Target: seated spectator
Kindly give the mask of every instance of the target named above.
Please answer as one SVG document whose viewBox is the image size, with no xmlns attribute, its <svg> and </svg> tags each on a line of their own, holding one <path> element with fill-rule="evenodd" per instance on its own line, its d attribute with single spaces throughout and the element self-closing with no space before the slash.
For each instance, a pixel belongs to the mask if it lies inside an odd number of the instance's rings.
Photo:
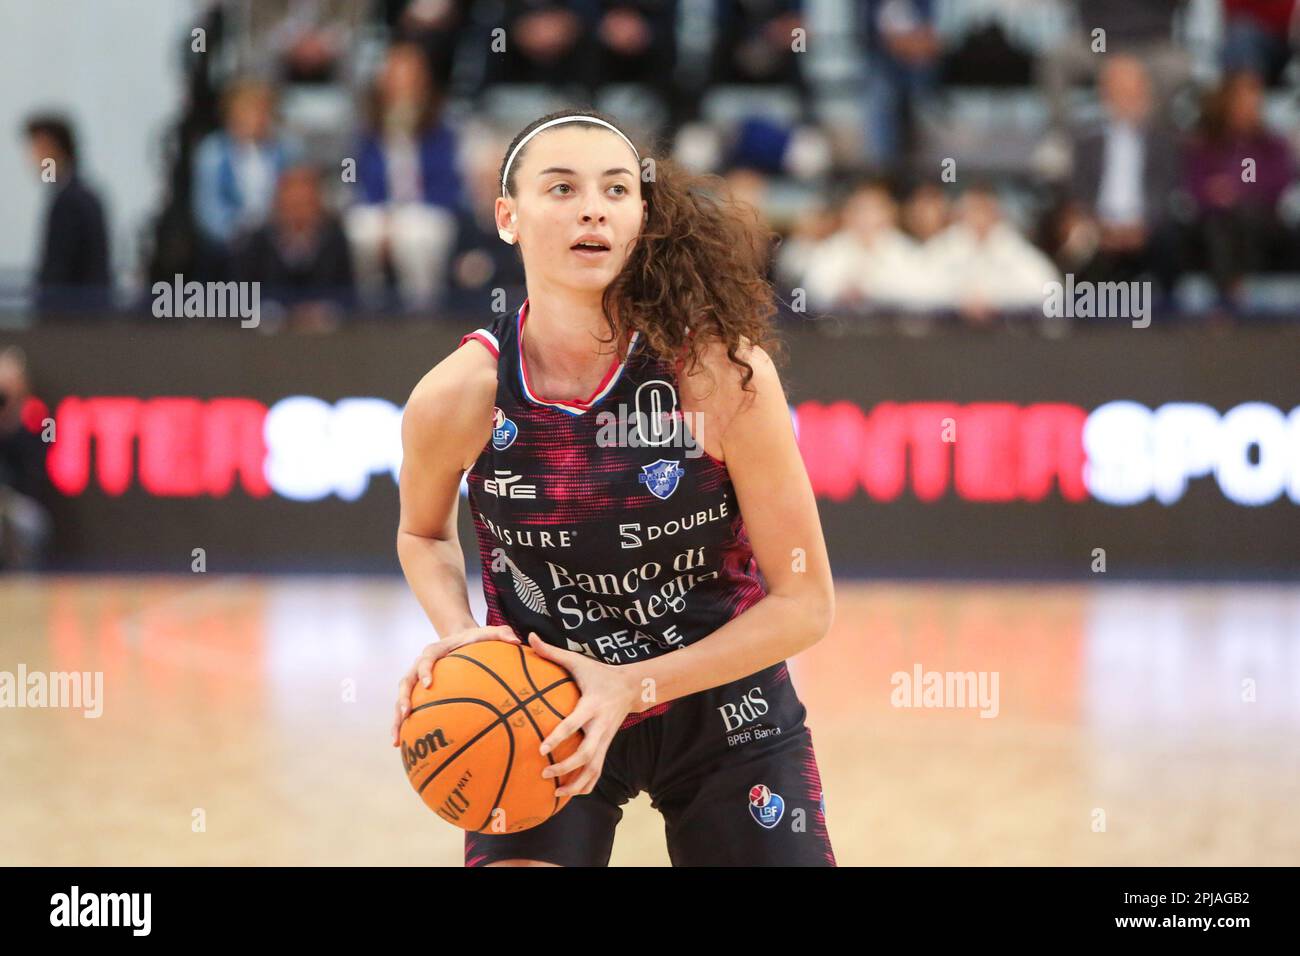
<svg viewBox="0 0 1300 956">
<path fill-rule="evenodd" d="M 780 84 L 795 87 L 802 95 L 807 93 L 806 78 L 802 69 L 805 57 L 794 51 L 794 28 L 805 26 L 801 0 L 715 0 L 714 39 L 712 57 L 711 84 Z"/>
<path fill-rule="evenodd" d="M 933 93 L 937 78 L 941 44 L 934 25 L 934 0 L 859 0 L 858 9 L 860 20 L 859 28 L 867 68 L 865 157 L 878 168 L 891 168 L 907 154 L 915 133 L 914 118 L 919 104 Z"/>
<path fill-rule="evenodd" d="M 260 283 L 260 302 L 277 304 L 287 312 L 289 326 L 295 330 L 326 331 L 334 328 L 347 310 L 353 307 L 353 276 L 347 241 L 337 218 L 327 212 L 323 201 L 319 173 L 311 167 L 301 166 L 288 169 L 279 180 L 271 220 L 248 238 L 236 256 L 236 273 L 240 281 Z"/>
<path fill-rule="evenodd" d="M 1130 53 L 1142 61 L 1152 78 L 1157 111 L 1162 113 L 1170 98 L 1192 79 L 1192 57 L 1185 45 L 1175 40 L 1175 19 L 1189 5 L 1188 0 L 1073 0 L 1077 18 L 1074 28 L 1056 48 L 1045 52 L 1038 60 L 1039 79 L 1047 95 L 1053 127 L 1062 132 L 1070 127 L 1067 94 L 1074 81 L 1093 79 L 1111 54 Z M 1104 52 L 1098 49 L 1098 42 L 1104 43 Z"/>
<path fill-rule="evenodd" d="M 932 307 L 956 311 L 970 325 L 987 325 L 1001 313 L 1028 312 L 1042 313 L 1046 284 L 1061 278 L 1050 259 L 1021 235 L 1017 229 L 1004 219 L 997 196 L 986 186 L 976 186 L 968 189 L 958 202 L 957 221 L 924 245 L 921 252 L 922 270 Z"/>
<path fill-rule="evenodd" d="M 596 79 L 592 69 L 593 58 L 589 55 L 592 26 L 590 12 L 578 5 L 550 0 L 503 0 L 504 9 L 493 21 L 493 26 L 503 28 L 509 40 L 502 49 L 493 51 L 488 55 L 484 83 L 489 86 L 501 83 L 526 84 L 560 87 L 579 85 L 590 90 Z"/>
<path fill-rule="evenodd" d="M 199 144 L 194 163 L 193 208 L 203 247 L 200 253 L 201 271 L 210 277 L 223 278 L 229 272 L 231 252 L 238 239 L 260 227 L 267 220 L 279 175 L 296 160 L 299 150 L 296 144 L 276 133 L 273 120 L 274 96 L 270 87 L 258 81 L 244 80 L 231 85 L 224 100 L 224 128 L 208 134 Z"/>
<path fill-rule="evenodd" d="M 432 88 L 424 56 L 418 46 L 403 43 L 391 46 L 374 88 L 371 121 L 356 147 L 358 199 L 345 213 L 345 226 L 352 245 L 360 288 L 368 303 L 379 306 L 385 299 L 386 269 L 394 270 L 405 306 L 413 311 L 428 308 L 445 289 L 448 259 L 456 240 L 457 218 L 464 205 L 462 178 L 458 166 L 458 136 L 440 117 L 441 99 Z"/>
<path fill-rule="evenodd" d="M 494 290 L 503 289 L 508 301 L 521 301 L 524 288 L 523 260 L 518 245 L 501 242 L 494 216 L 494 201 L 500 193 L 499 173 L 501 158 L 507 150 L 510 139 L 488 134 L 467 151 L 467 188 L 470 201 L 458 216 L 457 236 L 448 271 L 448 290 L 443 302 L 449 309 L 480 312 L 492 310 Z"/>
<path fill-rule="evenodd" d="M 1098 127 L 1075 132 L 1073 150 L 1073 174 L 1069 181 L 1069 197 L 1075 205 L 1069 229 L 1089 230 L 1091 251 L 1061 265 L 1094 281 L 1130 281 L 1148 272 L 1155 274 L 1166 291 L 1170 290 L 1177 267 L 1176 240 L 1167 205 L 1177 186 L 1177 155 L 1174 132 L 1156 123 L 1150 79 L 1141 61 L 1128 54 L 1112 54 L 1101 69 L 1100 90 L 1105 115 Z M 1073 250 L 1083 234 L 1074 232 L 1074 243 L 1067 234 L 1065 240 Z"/>
<path fill-rule="evenodd" d="M 779 248 L 780 236 L 774 229 L 770 216 L 772 205 L 772 178 L 766 170 L 742 162 L 725 170 L 721 176 L 724 191 L 751 225 L 757 237 L 761 235 L 769 244 L 764 273 L 764 277 L 770 282 L 776 282 L 776 257 L 771 254 Z"/>
<path fill-rule="evenodd" d="M 486 84 L 523 83 L 555 87 L 570 96 L 594 97 L 599 88 L 612 83 L 636 83 L 650 89 L 674 112 L 685 109 L 673 85 L 677 51 L 678 0 L 586 0 L 580 3 L 554 3 L 547 0 L 505 0 L 504 28 L 511 42 L 488 58 Z"/>
<path fill-rule="evenodd" d="M 793 288 L 800 287 L 803 277 L 811 267 L 815 255 L 821 244 L 837 232 L 841 225 L 841 217 L 829 202 L 818 201 L 815 205 L 799 214 L 794 220 L 778 247 L 774 265 L 775 281 L 783 296 L 791 296 Z"/>
<path fill-rule="evenodd" d="M 597 74 L 600 83 L 641 83 L 655 88 L 666 95 L 675 65 L 677 41 L 676 24 L 678 9 L 677 0 L 598 0 L 599 12 L 593 32 Z"/>
<path fill-rule="evenodd" d="M 0 571 L 39 571 L 45 563 L 52 537 L 52 523 L 48 507 L 50 488 L 45 466 L 48 444 L 24 420 L 24 411 L 30 392 L 24 355 L 18 347 L 12 346 L 0 352 Z"/>
<path fill-rule="evenodd" d="M 747 169 L 763 176 L 790 177 L 810 183 L 825 175 L 833 165 L 833 149 L 824 131 L 816 123 L 801 123 L 750 113 L 730 123 L 720 125 L 716 128 L 721 170 Z"/>
<path fill-rule="evenodd" d="M 870 182 L 856 188 L 845 203 L 842 229 L 812 249 L 808 257 L 810 264 L 801 281 L 810 308 L 816 310 L 878 311 L 916 306 L 923 301 L 926 287 L 932 280 L 922 270 L 915 243 L 898 229 L 898 206 L 884 183 Z"/>
<path fill-rule="evenodd" d="M 1271 250 L 1284 242 L 1284 232 L 1278 214 L 1278 203 L 1295 176 L 1295 162 L 1287 140 L 1265 127 L 1261 113 L 1263 85 L 1257 73 L 1242 71 L 1228 75 L 1208 100 L 1198 131 L 1189 144 L 1185 160 L 1186 187 L 1196 206 L 1196 229 L 1208 258 L 1210 271 L 1227 307 L 1234 305 L 1244 274 L 1266 268 Z"/>
<path fill-rule="evenodd" d="M 1038 53 L 1016 27 L 1015 21 L 1023 16 L 1026 5 L 1020 0 L 968 0 L 961 4 L 949 4 L 944 12 L 945 49 L 939 64 L 939 83 L 946 89 L 959 87 L 998 88 L 1028 87 L 1033 80 Z"/>
<path fill-rule="evenodd" d="M 926 243 L 944 230 L 950 224 L 951 206 L 947 193 L 937 185 L 931 182 L 923 182 L 911 192 L 903 206 L 902 221 L 905 230 L 909 236 L 919 243 Z"/>
<path fill-rule="evenodd" d="M 51 116 L 35 116 L 25 125 L 32 161 L 51 193 L 36 278 L 35 309 L 43 317 L 105 309 L 111 305 L 108 237 L 104 211 L 100 200 L 79 175 L 76 142 L 70 125 L 62 119 Z"/>
<path fill-rule="evenodd" d="M 1277 85 L 1292 56 L 1294 42 L 1300 26 L 1297 22 L 1296 0 L 1223 0 L 1224 16 L 1224 41 L 1222 49 L 1222 64 L 1225 71 L 1249 70 L 1259 74 L 1269 86 Z"/>
<path fill-rule="evenodd" d="M 416 43 L 425 53 L 433 83 L 436 87 L 445 88 L 451 83 L 457 46 L 462 36 L 466 33 L 472 0 L 380 0 L 378 13 L 392 36 L 398 40 Z"/>
</svg>

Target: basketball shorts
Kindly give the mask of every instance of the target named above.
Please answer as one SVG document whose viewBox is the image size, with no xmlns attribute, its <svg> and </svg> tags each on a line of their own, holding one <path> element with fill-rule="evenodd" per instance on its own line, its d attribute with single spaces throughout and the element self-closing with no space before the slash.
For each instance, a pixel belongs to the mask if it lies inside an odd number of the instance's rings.
<svg viewBox="0 0 1300 956">
<path fill-rule="evenodd" d="M 623 805 L 644 790 L 665 819 L 668 854 L 674 866 L 835 866 L 835 860 L 826 826 L 822 789 L 804 706 L 797 697 L 784 662 L 742 679 L 676 700 L 629 717 L 611 741 L 599 780 L 591 793 L 574 797 L 561 811 L 541 825 L 514 834 L 465 833 L 465 865 L 478 866 L 506 859 L 527 859 L 569 866 L 607 866 Z"/>
</svg>

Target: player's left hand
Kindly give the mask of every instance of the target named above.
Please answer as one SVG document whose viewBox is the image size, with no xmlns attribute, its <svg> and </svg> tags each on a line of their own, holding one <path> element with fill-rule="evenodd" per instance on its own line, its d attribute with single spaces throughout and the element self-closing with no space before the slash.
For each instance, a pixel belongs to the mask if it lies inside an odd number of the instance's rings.
<svg viewBox="0 0 1300 956">
<path fill-rule="evenodd" d="M 591 793 L 599 779 L 608 748 L 624 719 L 638 700 L 639 687 L 629 670 L 595 660 L 582 654 L 558 648 L 545 642 L 534 632 L 529 632 L 529 645 L 539 655 L 565 668 L 573 677 L 579 688 L 581 697 L 573 712 L 561 721 L 540 745 L 540 752 L 545 755 L 578 730 L 583 732 L 582 743 L 573 755 L 546 768 L 542 776 L 549 778 L 563 776 L 581 768 L 581 773 L 556 790 L 557 797 Z"/>
</svg>

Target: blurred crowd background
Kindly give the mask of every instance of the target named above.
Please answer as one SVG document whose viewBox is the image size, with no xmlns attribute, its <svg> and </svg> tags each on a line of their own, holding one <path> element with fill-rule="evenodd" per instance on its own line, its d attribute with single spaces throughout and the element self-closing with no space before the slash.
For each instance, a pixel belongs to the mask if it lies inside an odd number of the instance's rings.
<svg viewBox="0 0 1300 956">
<path fill-rule="evenodd" d="M 150 316 L 151 288 L 156 281 L 259 281 L 267 324 L 322 331 L 377 318 L 435 321 L 489 308 L 496 288 L 516 303 L 523 287 L 518 251 L 498 241 L 491 216 L 504 147 L 526 122 L 559 105 L 596 105 L 694 170 L 722 174 L 784 240 L 774 250 L 771 275 L 789 322 L 819 317 L 986 326 L 1043 315 L 1044 283 L 1071 274 L 1077 281 L 1150 281 L 1159 323 L 1290 320 L 1300 308 L 1300 200 L 1294 151 L 1300 147 L 1300 69 L 1292 56 L 1300 29 L 1294 0 L 585 0 L 219 0 L 195 5 L 167 51 L 182 91 L 162 128 L 134 118 L 129 107 L 112 118 L 150 141 L 157 199 L 131 222 L 112 222 L 122 175 L 104 175 L 79 133 L 77 103 L 44 102 L 24 114 L 20 134 L 34 178 L 46 157 L 75 172 L 46 190 L 27 268 L 4 270 L 0 306 L 10 323 L 71 316 Z M 132 53 L 109 49 L 101 68 Z"/>
</svg>

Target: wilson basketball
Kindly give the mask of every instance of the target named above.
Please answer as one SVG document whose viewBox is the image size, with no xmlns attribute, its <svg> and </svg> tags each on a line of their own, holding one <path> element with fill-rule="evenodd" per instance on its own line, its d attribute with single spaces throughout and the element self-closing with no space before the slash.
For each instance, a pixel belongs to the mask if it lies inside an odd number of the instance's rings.
<svg viewBox="0 0 1300 956">
<path fill-rule="evenodd" d="M 571 756 L 581 743 L 581 730 L 543 757 L 538 747 L 560 721 L 572 711 L 580 697 L 577 685 L 565 669 L 537 655 L 529 646 L 487 640 L 462 647 L 435 662 L 429 688 L 418 682 L 412 694 L 412 709 L 400 728 L 402 761 L 412 787 L 436 814 L 459 828 L 486 833 L 511 833 L 535 827 L 562 809 L 570 797 L 556 797 L 555 789 L 578 772 L 559 778 L 542 778 L 542 770 Z"/>
</svg>

